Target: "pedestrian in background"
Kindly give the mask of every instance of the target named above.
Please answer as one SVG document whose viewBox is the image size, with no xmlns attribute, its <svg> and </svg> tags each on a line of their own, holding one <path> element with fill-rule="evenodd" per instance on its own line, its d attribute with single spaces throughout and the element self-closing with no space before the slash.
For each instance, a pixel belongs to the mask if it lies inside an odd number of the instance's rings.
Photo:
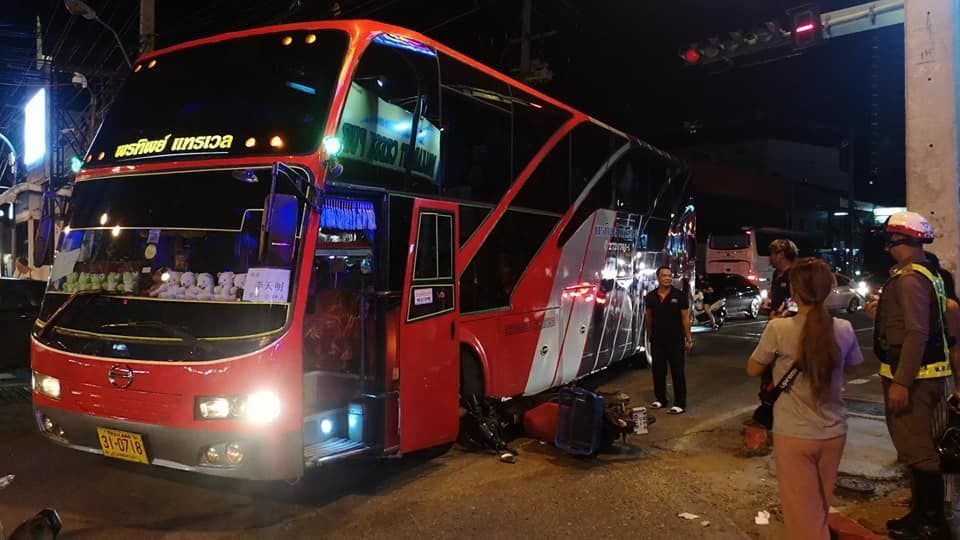
<svg viewBox="0 0 960 540">
<path fill-rule="evenodd" d="M 770 299 L 770 319 L 785 316 L 789 316 L 788 301 L 791 297 L 790 280 L 790 270 L 798 256 L 798 249 L 795 243 L 788 239 L 776 239 L 769 244 L 769 262 L 775 269 L 771 282 L 769 295 Z"/>
<path fill-rule="evenodd" d="M 798 308 L 797 316 L 772 320 L 766 327 L 760 341 L 747 363 L 747 374 L 760 377 L 772 364 L 775 379 L 780 380 L 795 366 L 800 371 L 774 404 L 774 452 L 778 483 L 788 538 L 800 540 L 829 539 L 828 514 L 847 431 L 847 409 L 841 398 L 844 370 L 851 370 L 864 362 L 853 328 L 849 321 L 832 318 L 824 303 L 836 284 L 830 266 L 818 259 L 807 257 L 790 269 L 790 287 Z"/>
<path fill-rule="evenodd" d="M 675 403 L 668 411 L 669 414 L 683 414 L 686 408 L 685 352 L 691 350 L 693 343 L 689 313 L 689 295 L 672 286 L 673 273 L 670 267 L 662 266 L 656 272 L 659 286 L 645 296 L 645 329 L 649 338 L 652 356 L 652 372 L 654 383 L 655 400 L 651 404 L 651 408 L 657 409 L 667 407 L 666 376 L 669 368 L 672 379 Z"/>
<path fill-rule="evenodd" d="M 20 279 L 31 279 L 31 269 L 26 258 L 24 257 L 17 257 L 15 261 L 15 268 L 13 277 Z"/>
</svg>

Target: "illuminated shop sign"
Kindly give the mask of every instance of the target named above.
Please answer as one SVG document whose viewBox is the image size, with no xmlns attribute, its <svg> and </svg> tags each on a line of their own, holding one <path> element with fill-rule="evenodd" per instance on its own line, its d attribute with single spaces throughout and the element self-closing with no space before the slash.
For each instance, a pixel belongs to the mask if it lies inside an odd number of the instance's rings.
<svg viewBox="0 0 960 540">
<path fill-rule="evenodd" d="M 377 166 L 400 171 L 405 170 L 406 156 L 410 150 L 410 138 L 412 126 L 412 114 L 403 108 L 380 99 L 377 95 L 353 83 L 347 99 L 338 135 L 343 144 L 341 156 L 372 164 Z M 441 131 L 426 118 L 421 117 L 418 123 L 412 173 L 432 180 L 436 179 L 438 171 Z"/>
</svg>

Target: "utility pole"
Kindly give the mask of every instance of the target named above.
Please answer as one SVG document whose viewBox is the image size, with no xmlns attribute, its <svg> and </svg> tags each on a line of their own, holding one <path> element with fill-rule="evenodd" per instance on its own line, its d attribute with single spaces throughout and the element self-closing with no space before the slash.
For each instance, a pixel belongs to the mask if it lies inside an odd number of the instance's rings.
<svg viewBox="0 0 960 540">
<path fill-rule="evenodd" d="M 140 19 L 139 23 L 140 41 L 140 54 L 151 52 L 155 49 L 156 40 L 155 27 L 155 0 L 140 0 Z"/>
<path fill-rule="evenodd" d="M 517 78 L 529 84 L 551 81 L 553 77 L 548 65 L 538 59 L 533 58 L 532 49 L 532 42 L 557 35 L 557 31 L 551 30 L 536 35 L 532 34 L 533 0 L 523 0 L 521 11 L 521 33 L 519 39 L 510 39 L 511 43 L 520 43 L 520 68 L 513 70 Z"/>
<path fill-rule="evenodd" d="M 955 0 L 911 0 L 905 4 L 906 174 L 906 196 L 908 208 L 925 216 L 934 227 L 936 238 L 931 248 L 945 268 L 956 274 L 960 257 L 960 197 L 958 193 L 958 116 L 957 99 L 958 81 L 958 29 L 960 25 L 960 8 Z"/>
<path fill-rule="evenodd" d="M 520 70 L 521 74 L 526 75 L 530 73 L 531 51 L 532 17 L 532 0 L 523 0 L 522 13 L 522 24 L 520 40 L 521 48 L 521 55 Z"/>
</svg>

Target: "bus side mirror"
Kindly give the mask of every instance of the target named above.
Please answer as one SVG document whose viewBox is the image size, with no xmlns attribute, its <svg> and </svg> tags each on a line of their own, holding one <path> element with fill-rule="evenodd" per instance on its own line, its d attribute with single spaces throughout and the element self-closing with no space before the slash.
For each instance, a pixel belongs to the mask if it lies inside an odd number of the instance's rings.
<svg viewBox="0 0 960 540">
<path fill-rule="evenodd" d="M 265 266 L 290 267 L 293 262 L 298 216 L 298 200 L 296 195 L 272 193 L 266 197 L 264 216 L 261 229 L 260 256 L 261 263 Z"/>
</svg>

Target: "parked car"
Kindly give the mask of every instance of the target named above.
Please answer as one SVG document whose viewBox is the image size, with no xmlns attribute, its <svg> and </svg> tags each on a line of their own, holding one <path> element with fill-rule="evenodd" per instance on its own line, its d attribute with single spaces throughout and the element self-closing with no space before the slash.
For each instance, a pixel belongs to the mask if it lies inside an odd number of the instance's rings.
<svg viewBox="0 0 960 540">
<path fill-rule="evenodd" d="M 825 304 L 828 309 L 834 311 L 846 310 L 849 313 L 853 313 L 861 309 L 867 297 L 871 292 L 870 287 L 865 280 L 855 280 L 847 276 L 840 274 L 835 274 L 837 285 L 827 298 Z"/>
<path fill-rule="evenodd" d="M 727 316 L 745 315 L 750 318 L 756 318 L 760 312 L 761 298 L 759 287 L 743 276 L 732 274 L 708 274 L 708 279 L 717 292 L 718 296 L 724 298 L 726 302 L 726 312 Z"/>
<path fill-rule="evenodd" d="M 39 312 L 41 303 L 47 282 L 37 280 L 6 278 L 0 278 L 0 343 L 4 344 L 3 351 L 0 355 L 0 372 L 29 367 L 29 355 L 30 333 Z"/>
</svg>

